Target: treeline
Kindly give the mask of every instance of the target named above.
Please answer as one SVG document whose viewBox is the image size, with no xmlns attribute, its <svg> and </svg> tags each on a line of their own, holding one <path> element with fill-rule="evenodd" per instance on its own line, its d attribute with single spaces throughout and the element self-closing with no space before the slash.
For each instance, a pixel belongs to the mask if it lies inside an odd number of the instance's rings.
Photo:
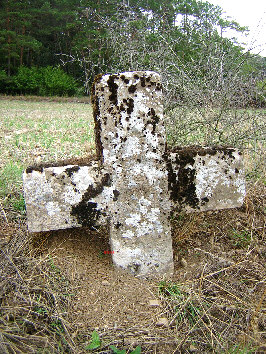
<svg viewBox="0 0 266 354">
<path fill-rule="evenodd" d="M 161 73 L 169 95 L 167 99 L 173 103 L 191 101 L 191 94 L 195 99 L 195 104 L 217 103 L 217 97 L 231 88 L 233 104 L 240 104 L 240 96 L 252 104 L 262 104 L 263 98 L 260 87 L 264 85 L 263 76 L 265 72 L 265 58 L 247 53 L 235 42 L 225 37 L 224 33 L 229 29 L 244 32 L 246 28 L 233 21 L 223 17 L 221 8 L 204 1 L 188 0 L 48 0 L 2 0 L 0 15 L 0 85 L 1 92 L 48 94 L 76 94 L 78 86 L 84 85 L 87 93 L 94 76 L 99 73 L 133 70 L 155 70 Z M 51 72 L 58 76 L 56 82 L 67 82 L 66 89 L 54 91 L 47 88 L 48 77 Z M 26 75 L 28 67 L 32 69 L 27 73 L 32 77 L 39 77 L 43 88 L 31 89 L 28 83 L 22 84 L 20 78 Z M 58 65 L 62 68 L 59 73 Z"/>
</svg>

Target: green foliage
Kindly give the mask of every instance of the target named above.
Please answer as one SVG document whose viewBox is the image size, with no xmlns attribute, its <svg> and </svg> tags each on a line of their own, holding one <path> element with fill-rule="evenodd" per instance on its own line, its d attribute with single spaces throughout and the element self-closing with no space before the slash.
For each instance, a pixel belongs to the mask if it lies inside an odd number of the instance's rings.
<svg viewBox="0 0 266 354">
<path fill-rule="evenodd" d="M 77 85 L 75 80 L 71 76 L 66 73 L 60 68 L 56 68 L 49 66 L 40 70 L 42 74 L 42 84 L 39 91 L 40 95 L 57 96 L 73 96 L 77 89 Z"/>
<path fill-rule="evenodd" d="M 99 348 L 101 345 L 101 341 L 99 335 L 95 329 L 92 333 L 91 337 L 91 341 L 90 344 L 85 347 L 85 350 L 93 350 Z"/>
<path fill-rule="evenodd" d="M 11 77 L 7 75 L 5 70 L 0 70 L 0 93 L 2 93 L 9 94 L 14 92 L 16 84 L 14 82 L 14 77 Z"/>
<path fill-rule="evenodd" d="M 5 89 L 7 77 L 7 75 L 5 71 L 6 70 L 0 70 L 0 92 L 3 92 Z"/>
<path fill-rule="evenodd" d="M 26 207 L 24 197 L 22 193 L 19 193 L 16 199 L 15 197 L 12 202 L 12 205 L 15 210 L 20 212 L 21 213 L 25 213 L 26 209 Z"/>
<path fill-rule="evenodd" d="M 101 347 L 102 343 L 100 339 L 99 335 L 96 330 L 94 330 L 91 335 L 91 339 L 90 344 L 85 347 L 85 350 L 93 350 L 98 348 Z M 126 354 L 126 350 L 125 349 L 121 350 L 116 347 L 117 346 L 111 345 L 110 344 L 110 349 L 116 354 Z M 141 348 L 142 347 L 138 346 L 129 354 L 141 354 Z"/>
<path fill-rule="evenodd" d="M 251 236 L 249 232 L 245 231 L 240 231 L 234 230 L 230 236 L 231 241 L 234 247 L 235 246 L 237 248 L 244 248 L 248 247 L 251 241 Z"/>
<path fill-rule="evenodd" d="M 18 72 L 14 79 L 14 83 L 15 83 L 19 92 L 25 94 L 38 95 L 42 81 L 41 74 L 40 72 L 36 67 L 28 68 L 24 66 L 20 66 L 18 70 Z"/>
<path fill-rule="evenodd" d="M 71 76 L 64 72 L 61 68 L 49 66 L 42 68 L 33 67 L 29 68 L 24 66 L 20 66 L 16 75 L 12 77 L 8 77 L 3 70 L 0 73 L 0 92 L 6 92 L 15 94 L 17 93 L 29 95 L 52 96 L 72 96 L 76 94 L 78 87 L 76 80 Z M 8 82 L 9 86 L 7 87 Z"/>
<path fill-rule="evenodd" d="M 111 345 L 110 348 L 112 349 L 113 353 L 118 354 L 126 354 L 126 350 L 120 350 L 113 345 Z"/>
<path fill-rule="evenodd" d="M 110 349 L 112 349 L 113 353 L 116 354 L 126 354 L 126 350 L 124 349 L 125 350 L 120 350 L 113 345 L 112 346 L 111 344 Z M 138 346 L 131 352 L 129 353 L 131 354 L 141 354 L 141 348 L 142 347 Z"/>
</svg>

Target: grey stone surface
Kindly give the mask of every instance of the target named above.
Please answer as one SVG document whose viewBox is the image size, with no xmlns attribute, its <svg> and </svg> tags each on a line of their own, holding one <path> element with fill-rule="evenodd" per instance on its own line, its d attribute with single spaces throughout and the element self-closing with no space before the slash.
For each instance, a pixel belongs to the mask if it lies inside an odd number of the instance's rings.
<svg viewBox="0 0 266 354">
<path fill-rule="evenodd" d="M 36 232 L 53 230 L 84 226 L 91 227 L 96 227 L 105 221 L 106 204 L 108 203 L 107 196 L 110 183 L 110 176 L 104 174 L 99 166 L 97 160 L 89 166 L 84 166 L 70 165 L 58 167 L 50 167 L 28 168 L 23 174 L 24 194 L 27 212 L 28 228 L 29 232 Z"/>
<path fill-rule="evenodd" d="M 178 149 L 168 152 L 168 172 L 169 186 L 173 207 L 178 211 L 183 211 L 188 212 L 214 210 L 239 207 L 243 204 L 245 196 L 245 178 L 243 160 L 240 152 L 236 149 L 220 147 L 211 148 L 193 147 Z"/>
<path fill-rule="evenodd" d="M 162 87 L 159 75 L 153 72 L 127 72 L 120 75 L 106 75 L 97 79 L 94 88 L 94 101 L 96 135 L 98 151 L 102 156 L 103 166 L 106 172 L 112 176 L 113 198 L 108 205 L 108 209 L 111 220 L 110 229 L 110 239 L 114 264 L 128 270 L 137 276 L 154 276 L 158 274 L 171 275 L 173 271 L 173 256 L 170 223 L 169 219 L 171 208 L 168 190 L 166 162 L 163 156 L 165 151 L 165 130 L 163 122 Z"/>
</svg>

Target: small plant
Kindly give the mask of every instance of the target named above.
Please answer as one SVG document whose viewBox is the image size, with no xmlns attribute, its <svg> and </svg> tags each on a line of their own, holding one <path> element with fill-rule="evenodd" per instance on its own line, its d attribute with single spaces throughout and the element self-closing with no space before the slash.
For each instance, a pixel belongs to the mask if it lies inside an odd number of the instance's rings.
<svg viewBox="0 0 266 354">
<path fill-rule="evenodd" d="M 234 230 L 230 236 L 232 242 L 235 247 L 240 248 L 244 248 L 248 247 L 251 241 L 251 235 L 246 231 L 240 231 Z"/>
<path fill-rule="evenodd" d="M 93 350 L 99 348 L 102 344 L 99 335 L 96 330 L 94 330 L 91 335 L 91 339 L 90 344 L 85 347 L 85 350 Z M 110 349 L 116 354 L 126 354 L 126 350 L 125 349 L 121 350 L 116 347 L 117 346 L 111 345 L 110 344 Z M 141 354 L 141 348 L 142 347 L 138 346 L 129 354 Z"/>
<path fill-rule="evenodd" d="M 85 347 L 85 350 L 93 350 L 99 348 L 101 346 L 101 342 L 98 332 L 94 330 L 92 333 L 91 337 L 91 341 L 90 344 Z"/>
<path fill-rule="evenodd" d="M 34 309 L 34 313 L 35 312 L 41 315 L 45 315 L 44 316 L 48 314 L 46 313 L 48 313 L 46 309 L 42 307 L 35 307 Z"/>
<path fill-rule="evenodd" d="M 64 333 L 64 329 L 60 320 L 58 319 L 59 320 L 54 320 L 54 321 L 50 323 L 50 328 L 56 332 L 56 333 L 60 335 L 60 333 Z"/>
<path fill-rule="evenodd" d="M 61 272 L 61 271 L 54 263 L 53 259 L 49 254 L 49 261 L 51 268 L 55 273 L 60 274 Z"/>
<path fill-rule="evenodd" d="M 125 350 L 120 350 L 113 345 L 112 346 L 111 344 L 110 349 L 112 349 L 113 353 L 116 354 L 126 354 L 126 350 L 124 349 Z M 142 347 L 138 346 L 131 352 L 129 353 L 132 354 L 140 354 L 141 352 L 141 348 Z"/>
</svg>

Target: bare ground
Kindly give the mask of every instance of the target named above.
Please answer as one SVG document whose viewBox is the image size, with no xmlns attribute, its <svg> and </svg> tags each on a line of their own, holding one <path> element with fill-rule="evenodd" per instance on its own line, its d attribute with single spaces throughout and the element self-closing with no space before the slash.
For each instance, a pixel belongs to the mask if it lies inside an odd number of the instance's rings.
<svg viewBox="0 0 266 354">
<path fill-rule="evenodd" d="M 93 232 L 87 229 L 74 229 L 28 235 L 24 220 L 2 210 L 1 229 L 0 233 L 2 260 L 0 283 L 1 314 L 0 319 L 0 353 L 41 352 L 39 348 L 47 348 L 47 353 L 67 352 L 78 353 L 89 352 L 84 349 L 90 342 L 92 332 L 96 330 L 101 340 L 101 346 L 94 351 L 101 353 L 111 353 L 110 344 L 132 351 L 139 344 L 143 353 L 262 353 L 266 351 L 265 264 L 266 253 L 265 236 L 265 185 L 250 186 L 245 205 L 239 209 L 185 215 L 181 215 L 173 221 L 173 243 L 175 263 L 175 271 L 172 282 L 141 280 L 113 267 L 110 255 L 103 252 L 110 251 L 107 228 Z"/>
</svg>

